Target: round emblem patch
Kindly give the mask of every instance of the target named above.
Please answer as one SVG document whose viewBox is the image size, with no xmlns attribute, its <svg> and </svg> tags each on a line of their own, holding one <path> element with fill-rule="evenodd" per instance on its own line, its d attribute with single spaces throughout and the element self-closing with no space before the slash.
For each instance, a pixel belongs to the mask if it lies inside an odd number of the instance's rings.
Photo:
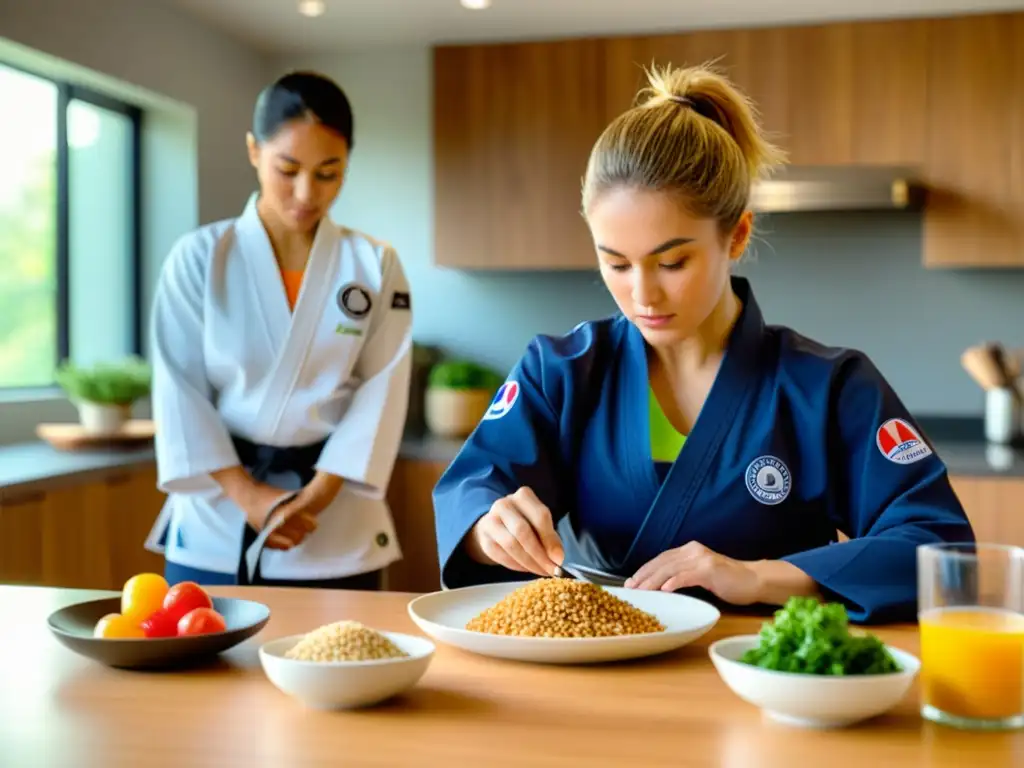
<svg viewBox="0 0 1024 768">
<path fill-rule="evenodd" d="M 362 319 L 368 315 L 372 307 L 372 301 L 369 291 L 361 285 L 351 283 L 341 287 L 337 295 L 337 303 L 342 312 L 351 319 Z"/>
<path fill-rule="evenodd" d="M 483 418 L 485 420 L 491 420 L 500 418 L 507 414 L 512 408 L 518 398 L 520 387 L 516 381 L 507 381 L 497 391 L 488 409 Z"/>
<path fill-rule="evenodd" d="M 751 462 L 745 473 L 745 484 L 752 496 L 763 504 L 770 505 L 779 504 L 787 498 L 791 489 L 791 474 L 784 462 L 774 456 L 766 455 L 758 458 Z"/>
</svg>

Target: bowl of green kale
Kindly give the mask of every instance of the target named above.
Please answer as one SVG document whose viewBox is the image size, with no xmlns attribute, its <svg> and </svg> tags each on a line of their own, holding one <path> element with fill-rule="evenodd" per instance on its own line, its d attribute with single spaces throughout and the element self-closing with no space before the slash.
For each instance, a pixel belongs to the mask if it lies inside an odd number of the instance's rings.
<svg viewBox="0 0 1024 768">
<path fill-rule="evenodd" d="M 764 714 L 775 720 L 798 726 L 823 728 L 847 726 L 883 714 L 899 703 L 908 692 L 920 668 L 920 661 L 911 654 L 883 643 L 879 638 L 867 631 L 851 632 L 846 608 L 841 603 L 823 602 L 813 598 L 793 597 L 763 625 L 759 634 L 728 637 L 712 644 L 709 653 L 716 670 L 729 688 L 742 699 L 762 709 Z"/>
</svg>

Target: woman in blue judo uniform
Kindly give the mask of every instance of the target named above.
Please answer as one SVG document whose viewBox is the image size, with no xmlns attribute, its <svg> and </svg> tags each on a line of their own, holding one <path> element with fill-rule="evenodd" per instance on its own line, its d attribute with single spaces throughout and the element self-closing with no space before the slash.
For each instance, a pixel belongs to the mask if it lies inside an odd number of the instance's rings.
<svg viewBox="0 0 1024 768">
<path fill-rule="evenodd" d="M 788 328 L 766 324 L 749 283 L 730 274 L 752 235 L 751 182 L 785 158 L 762 134 L 750 102 L 729 81 L 705 66 L 652 73 L 648 99 L 612 121 L 595 144 L 583 180 L 583 212 L 592 232 L 602 277 L 622 314 L 581 324 L 564 337 L 535 337 L 433 493 L 443 586 L 450 587 L 552 574 L 560 562 L 573 562 L 630 577 L 626 586 L 654 590 L 695 590 L 734 605 L 779 605 L 796 594 L 844 602 L 854 622 L 912 620 L 916 604 L 916 547 L 928 542 L 973 540 L 973 532 L 940 461 L 891 387 L 863 353 L 827 347 Z"/>
</svg>

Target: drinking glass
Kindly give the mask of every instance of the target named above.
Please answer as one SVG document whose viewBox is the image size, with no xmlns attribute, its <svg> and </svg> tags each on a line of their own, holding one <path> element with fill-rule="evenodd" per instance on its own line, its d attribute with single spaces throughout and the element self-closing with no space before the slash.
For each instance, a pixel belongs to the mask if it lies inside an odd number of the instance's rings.
<svg viewBox="0 0 1024 768">
<path fill-rule="evenodd" d="M 922 717 L 935 722 L 967 729 L 1024 729 L 1024 548 L 989 543 L 945 543 L 924 545 L 917 549 L 921 666 Z"/>
</svg>

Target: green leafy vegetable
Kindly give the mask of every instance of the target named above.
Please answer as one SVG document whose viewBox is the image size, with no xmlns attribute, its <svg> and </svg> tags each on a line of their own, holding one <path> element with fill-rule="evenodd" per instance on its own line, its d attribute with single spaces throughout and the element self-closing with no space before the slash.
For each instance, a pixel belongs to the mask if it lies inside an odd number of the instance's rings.
<svg viewBox="0 0 1024 768">
<path fill-rule="evenodd" d="M 746 652 L 739 661 L 771 670 L 806 674 L 839 676 L 881 674 L 901 671 L 900 667 L 878 638 L 871 634 L 853 635 L 849 633 L 848 618 L 844 605 L 837 603 L 821 603 L 813 598 L 791 597 L 783 608 L 775 612 L 774 621 L 763 624 L 759 637 L 759 646 Z"/>
<path fill-rule="evenodd" d="M 480 389 L 495 392 L 504 380 L 495 372 L 483 366 L 469 361 L 458 360 L 442 361 L 431 369 L 428 379 L 428 385 L 433 388 L 454 389 Z"/>
<path fill-rule="evenodd" d="M 151 370 L 147 363 L 140 358 L 132 357 L 118 363 L 106 363 L 98 364 L 91 368 L 83 368 L 66 361 L 56 370 L 56 382 L 73 401 L 110 405 L 129 405 L 149 394 L 151 386 Z"/>
</svg>

